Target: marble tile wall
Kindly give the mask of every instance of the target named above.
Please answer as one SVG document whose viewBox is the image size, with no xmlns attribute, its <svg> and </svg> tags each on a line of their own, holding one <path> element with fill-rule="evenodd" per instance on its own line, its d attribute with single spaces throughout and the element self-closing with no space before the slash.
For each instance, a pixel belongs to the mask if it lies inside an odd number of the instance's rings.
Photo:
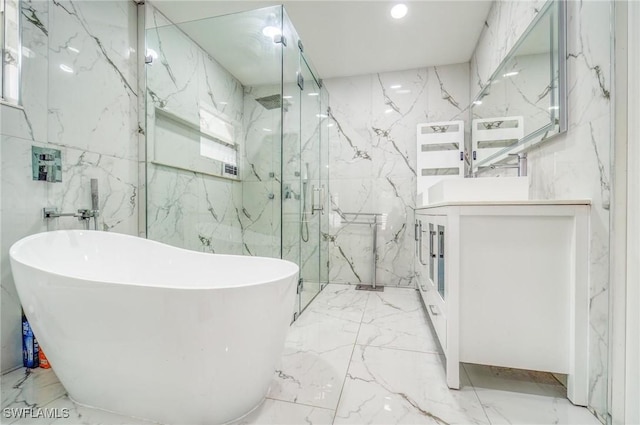
<svg viewBox="0 0 640 425">
<path fill-rule="evenodd" d="M 280 108 L 267 109 L 256 100 L 268 96 L 281 95 L 281 85 L 246 86 L 244 90 L 244 114 L 245 154 L 243 158 L 242 211 L 244 254 L 274 257 L 280 257 L 281 207 L 281 149 L 281 123 L 282 117 Z"/>
<path fill-rule="evenodd" d="M 137 172 L 137 116 L 136 5 L 129 0 L 112 0 L 97 2 L 23 0 L 21 8 L 23 53 L 22 62 L 22 109 L 1 104 L 1 128 L 0 133 L 2 189 L 1 294 L 2 328 L 1 371 L 21 365 L 21 326 L 20 307 L 9 266 L 8 249 L 16 240 L 33 233 L 60 228 L 82 228 L 82 224 L 72 219 L 60 219 L 47 223 L 42 218 L 42 207 L 55 207 L 65 211 L 90 207 L 90 178 L 98 178 L 101 214 L 98 222 L 101 229 L 131 234 L 137 234 L 138 177 Z M 63 166 L 61 183 L 33 182 L 31 175 L 31 145 L 61 149 Z"/>
<path fill-rule="evenodd" d="M 416 127 L 418 123 L 463 119 L 468 124 L 469 86 L 469 63 L 325 80 L 330 96 L 330 171 L 331 209 L 343 212 L 373 212 L 386 214 L 378 233 L 377 283 L 392 286 L 414 286 L 414 222 L 416 169 Z M 330 262 L 329 280 L 335 283 L 370 283 L 373 275 L 372 228 L 366 225 L 350 224 L 334 210 L 329 220 Z"/>
<path fill-rule="evenodd" d="M 589 384 L 589 406 L 603 422 L 607 411 L 607 386 L 609 267 L 609 214 L 611 173 L 610 160 L 611 138 L 611 49 L 612 37 L 610 33 L 612 1 L 567 1 L 567 28 L 568 132 L 540 146 L 529 153 L 530 196 L 539 199 L 577 199 L 588 198 L 592 200 L 590 261 Z M 537 0 L 524 2 L 498 1 L 493 6 L 471 62 L 471 76 L 472 98 L 478 92 L 513 44 L 535 15 L 543 2 Z M 505 169 L 500 174 L 509 174 Z"/>
<path fill-rule="evenodd" d="M 158 54 L 151 65 L 146 65 L 148 94 L 147 99 L 147 237 L 184 248 L 208 252 L 235 254 L 247 253 L 242 236 L 248 219 L 247 212 L 243 207 L 242 183 L 203 173 L 155 164 L 154 148 L 158 142 L 156 132 L 156 109 L 161 109 L 199 126 L 203 108 L 233 126 L 235 139 L 238 144 L 238 160 L 244 153 L 243 102 L 244 91 L 241 83 L 199 46 L 151 5 L 146 4 L 146 26 L 147 48 Z M 239 162 L 240 177 L 245 178 L 251 172 Z"/>
</svg>

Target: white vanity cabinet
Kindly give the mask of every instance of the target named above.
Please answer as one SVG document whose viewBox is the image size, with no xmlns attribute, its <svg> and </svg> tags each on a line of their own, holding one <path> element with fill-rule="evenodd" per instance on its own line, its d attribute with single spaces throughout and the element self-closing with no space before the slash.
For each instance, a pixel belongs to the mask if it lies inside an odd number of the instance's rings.
<svg viewBox="0 0 640 425">
<path fill-rule="evenodd" d="M 423 214 L 418 213 L 416 217 L 416 271 L 419 290 L 442 348 L 446 350 L 446 333 L 447 315 L 445 299 L 446 254 L 445 250 L 446 222 L 446 216 Z"/>
<path fill-rule="evenodd" d="M 589 201 L 517 201 L 513 202 L 463 202 L 438 204 L 416 210 L 416 271 L 419 291 L 446 358 L 447 383 L 450 388 L 460 388 L 459 363 L 463 362 L 567 374 L 568 397 L 574 404 L 586 405 L 588 389 L 587 377 L 589 210 Z"/>
</svg>

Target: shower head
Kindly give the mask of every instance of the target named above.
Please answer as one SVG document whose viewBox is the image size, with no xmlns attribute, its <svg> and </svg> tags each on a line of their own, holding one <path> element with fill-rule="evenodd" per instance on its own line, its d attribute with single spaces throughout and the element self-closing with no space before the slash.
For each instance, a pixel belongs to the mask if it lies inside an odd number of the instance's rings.
<svg viewBox="0 0 640 425">
<path fill-rule="evenodd" d="M 276 94 L 254 99 L 259 103 L 268 110 L 279 108 L 282 106 L 282 99 L 280 94 Z"/>
<path fill-rule="evenodd" d="M 285 112 L 288 112 L 288 109 L 291 104 L 288 100 L 284 99 L 283 101 L 281 94 L 275 94 L 271 95 L 258 98 L 254 99 L 263 106 L 266 110 L 271 110 L 282 107 Z"/>
</svg>

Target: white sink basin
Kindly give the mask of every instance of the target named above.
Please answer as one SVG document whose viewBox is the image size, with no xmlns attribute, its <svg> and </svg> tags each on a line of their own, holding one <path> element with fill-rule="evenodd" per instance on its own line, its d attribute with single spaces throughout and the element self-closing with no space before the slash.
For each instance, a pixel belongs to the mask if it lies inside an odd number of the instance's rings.
<svg viewBox="0 0 640 425">
<path fill-rule="evenodd" d="M 484 178 L 456 178 L 443 180 L 435 184 L 428 189 L 428 204 L 433 204 L 445 202 L 493 201 L 520 201 L 529 199 L 529 186 L 527 177 L 486 177 Z"/>
</svg>

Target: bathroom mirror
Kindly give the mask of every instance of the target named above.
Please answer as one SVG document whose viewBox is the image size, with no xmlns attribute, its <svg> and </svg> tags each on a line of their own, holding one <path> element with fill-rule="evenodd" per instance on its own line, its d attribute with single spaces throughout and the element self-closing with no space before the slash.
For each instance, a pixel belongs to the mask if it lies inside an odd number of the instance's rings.
<svg viewBox="0 0 640 425">
<path fill-rule="evenodd" d="M 476 172 L 506 158 L 508 154 L 525 152 L 535 145 L 565 131 L 567 126 L 565 57 L 566 47 L 566 38 L 565 33 L 566 23 L 565 2 L 558 0 L 550 0 L 545 5 L 493 74 L 486 85 L 471 104 L 471 127 L 473 171 Z"/>
</svg>

